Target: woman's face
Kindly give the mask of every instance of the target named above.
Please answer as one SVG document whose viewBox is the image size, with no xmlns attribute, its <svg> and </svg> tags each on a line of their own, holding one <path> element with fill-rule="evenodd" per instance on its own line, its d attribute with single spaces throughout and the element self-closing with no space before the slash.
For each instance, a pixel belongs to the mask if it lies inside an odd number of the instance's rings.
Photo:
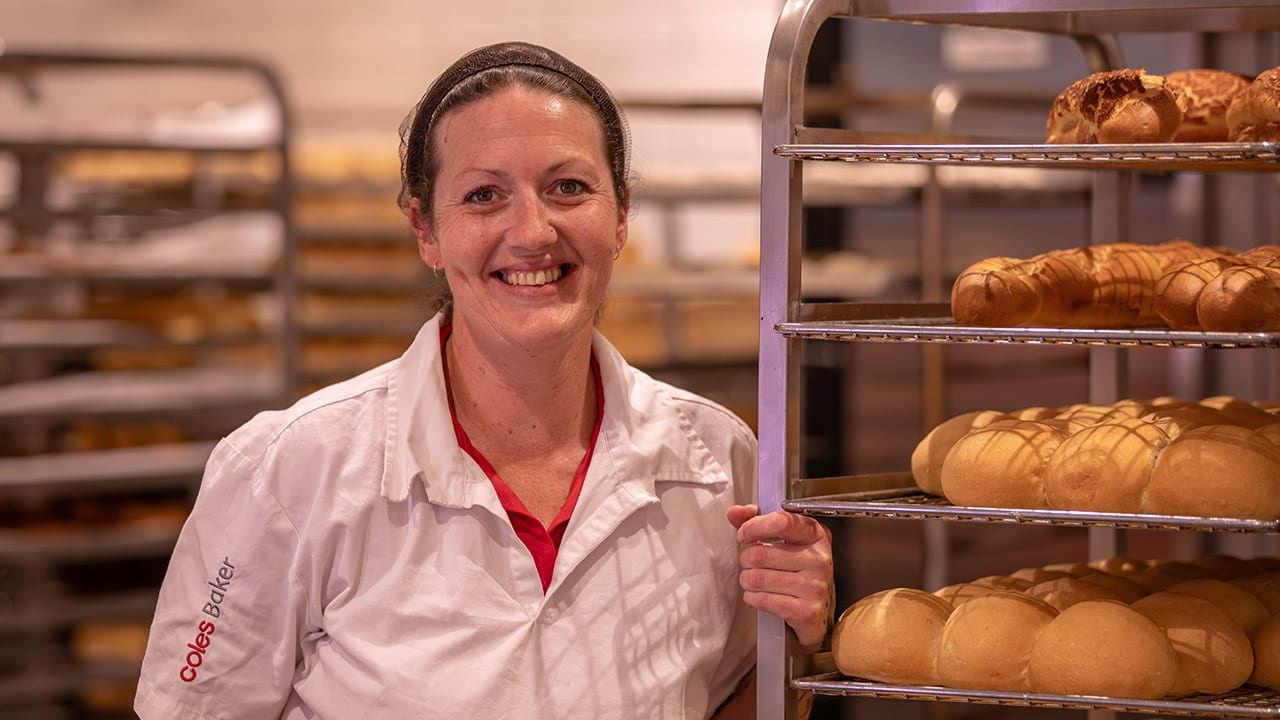
<svg viewBox="0 0 1280 720">
<path fill-rule="evenodd" d="M 517 86 L 461 107 L 445 116 L 433 131 L 440 157 L 430 216 L 414 201 L 414 224 L 422 259 L 431 267 L 442 267 L 452 289 L 454 324 L 480 336 L 535 352 L 550 349 L 589 332 L 610 280 L 613 261 L 626 239 L 626 211 L 616 201 L 600 123 L 591 111 L 576 101 Z"/>
</svg>

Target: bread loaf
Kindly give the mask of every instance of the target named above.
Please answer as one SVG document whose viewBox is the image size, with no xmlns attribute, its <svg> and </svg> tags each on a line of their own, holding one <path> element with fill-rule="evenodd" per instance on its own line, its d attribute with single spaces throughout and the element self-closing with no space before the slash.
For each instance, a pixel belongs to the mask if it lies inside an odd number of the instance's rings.
<svg viewBox="0 0 1280 720">
<path fill-rule="evenodd" d="M 1280 615 L 1276 615 L 1256 630 L 1251 637 L 1254 658 L 1255 662 L 1249 682 L 1276 690 L 1280 690 Z"/>
<path fill-rule="evenodd" d="M 1166 592 L 1197 597 L 1213 604 L 1224 613 L 1247 634 L 1251 633 L 1270 618 L 1271 614 L 1264 603 L 1254 595 L 1241 587 L 1217 579 L 1203 579 L 1179 582 L 1167 588 Z"/>
<path fill-rule="evenodd" d="M 1196 428 L 1182 433 L 1161 452 L 1150 472 L 1145 498 L 1145 511 L 1160 514 L 1241 518 L 1280 518 L 1280 447 L 1258 432 L 1239 427 L 1216 425 Z"/>
<path fill-rule="evenodd" d="M 1174 92 L 1182 112 L 1182 118 L 1177 132 L 1174 138 L 1174 142 L 1226 142 L 1229 136 L 1226 118 L 1227 111 L 1232 102 L 1248 88 L 1250 80 L 1235 73 L 1210 69 L 1195 69 L 1168 73 L 1164 76 L 1169 89 Z"/>
<path fill-rule="evenodd" d="M 1182 119 L 1182 111 L 1173 92 L 1167 87 L 1163 77 L 1148 74 L 1140 69 L 1123 69 L 1112 71 L 1095 73 L 1068 86 L 1055 100 L 1051 109 L 1046 128 L 1048 143 L 1124 143 L 1169 142 L 1174 138 Z"/>
<path fill-rule="evenodd" d="M 1009 576 L 992 575 L 987 576 L 971 581 L 971 584 L 1000 591 L 1010 591 L 1021 592 L 1031 587 L 1032 583 L 1026 579 L 1022 579 Z"/>
<path fill-rule="evenodd" d="M 1169 266 L 1156 283 L 1154 310 L 1173 329 L 1228 332 L 1270 330 L 1280 326 L 1274 315 L 1280 306 L 1280 290 L 1275 286 L 1280 272 L 1280 246 L 1262 246 L 1240 254 L 1228 254 L 1185 261 Z"/>
<path fill-rule="evenodd" d="M 1200 693 L 1223 693 L 1238 687 L 1248 679 L 1253 666 L 1253 652 L 1248 638 L 1242 629 L 1214 604 L 1196 597 L 1164 592 L 1146 597 L 1134 603 L 1131 608 L 1161 627 L 1177 657 L 1177 677 L 1165 693 L 1177 697 Z"/>
<path fill-rule="evenodd" d="M 846 675 L 884 682 L 918 685 L 934 685 L 938 683 L 935 663 L 944 626 L 952 612 L 951 605 L 936 596 L 915 589 L 892 589 L 875 594 L 859 601 L 842 613 L 833 632 L 833 659 L 838 669 Z"/>
<path fill-rule="evenodd" d="M 1121 601 L 1131 603 L 1146 596 L 1148 592 L 1140 585 L 1129 578 L 1107 573 L 1097 573 L 1080 577 L 1081 581 L 1102 587 L 1118 595 Z"/>
<path fill-rule="evenodd" d="M 1262 601 L 1271 615 L 1280 614 L 1280 573 L 1265 573 L 1259 575 L 1237 578 L 1231 581 L 1232 584 L 1249 592 Z"/>
<path fill-rule="evenodd" d="M 1098 584 L 1087 582 L 1082 578 L 1074 578 L 1068 577 L 1044 582 L 1034 586 L 1026 591 L 1027 594 L 1045 602 L 1059 611 L 1063 611 L 1076 604 L 1087 601 L 1108 600 L 1123 602 L 1123 598 L 1117 593 Z"/>
<path fill-rule="evenodd" d="M 944 460 L 954 445 L 973 429 L 983 427 L 998 420 L 1008 419 L 1007 415 L 992 411 L 978 411 L 957 416 L 944 421 L 927 434 L 914 450 L 911 459 L 912 475 L 917 485 L 922 491 L 934 495 L 943 495 L 941 475 Z"/>
<path fill-rule="evenodd" d="M 1177 658 L 1162 629 L 1146 617 L 1121 603 L 1106 601 L 1088 601 L 1074 605 L 1058 615 L 1038 637 L 1032 649 L 1029 660 L 1030 688 L 1034 692 L 1095 695 L 1144 699 L 1159 699 L 1172 687 L 1177 675 Z"/>
<path fill-rule="evenodd" d="M 1176 584 L 1191 580 L 1213 579 L 1212 573 L 1204 568 L 1188 563 L 1173 561 L 1163 561 L 1153 564 L 1145 570 L 1128 578 L 1142 587 L 1149 593 L 1161 592 Z"/>
<path fill-rule="evenodd" d="M 1029 582 L 1032 586 L 1051 581 L 1060 579 L 1073 577 L 1072 573 L 1059 569 L 1051 569 L 1047 568 L 1023 568 L 1011 574 L 1009 577 Z"/>
<path fill-rule="evenodd" d="M 1198 557 L 1192 560 L 1192 564 L 1205 568 L 1221 579 L 1226 580 L 1252 575 L 1264 571 L 1254 566 L 1250 561 L 1223 554 L 1212 554 Z"/>
<path fill-rule="evenodd" d="M 1073 577 L 1083 577 L 1089 575 L 1096 574 L 1102 571 L 1085 564 L 1081 563 L 1057 563 L 1044 566 L 1043 570 L 1061 572 Z"/>
<path fill-rule="evenodd" d="M 1127 418 L 1087 428 L 1070 436 L 1047 463 L 1043 476 L 1046 496 L 1051 507 L 1068 509 L 1136 513 L 1141 511 L 1144 493 L 1147 489 L 1153 463 L 1169 443 L 1169 437 L 1155 425 L 1138 419 Z"/>
<path fill-rule="evenodd" d="M 1260 74 L 1241 94 L 1236 97 L 1228 109 L 1226 117 L 1229 140 L 1243 142 L 1280 142 L 1280 68 L 1273 68 Z"/>
<path fill-rule="evenodd" d="M 984 586 L 971 583 L 957 583 L 934 591 L 934 595 L 946 601 L 956 608 L 974 599 L 992 594 L 1001 590 L 988 586 Z"/>
<path fill-rule="evenodd" d="M 1037 638 L 1058 613 L 1048 604 L 1022 594 L 1009 592 L 999 592 L 967 602 L 952 613 L 943 630 L 937 660 L 938 675 L 943 684 L 957 688 L 1021 692 L 1029 690 L 1027 670 L 1029 656 Z"/>
<path fill-rule="evenodd" d="M 941 477 L 943 494 L 956 505 L 1014 508 L 1048 508 L 1042 478 L 1046 464 L 1067 437 L 1065 433 L 1046 423 L 1034 421 L 1002 420 L 969 432 L 957 442 L 944 460 Z"/>
</svg>

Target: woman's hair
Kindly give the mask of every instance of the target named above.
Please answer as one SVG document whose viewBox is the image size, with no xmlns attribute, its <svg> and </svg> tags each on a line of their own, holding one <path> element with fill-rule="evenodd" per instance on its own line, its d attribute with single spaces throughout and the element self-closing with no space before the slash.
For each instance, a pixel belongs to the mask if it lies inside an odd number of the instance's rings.
<svg viewBox="0 0 1280 720">
<path fill-rule="evenodd" d="M 456 61 L 438 77 L 401 124 L 401 186 L 398 205 L 409 214 L 411 200 L 418 199 L 423 212 L 429 216 L 432 205 L 432 195 L 441 156 L 432 130 L 448 113 L 512 87 L 524 87 L 575 101 L 592 111 L 603 129 L 605 155 L 609 163 L 614 194 L 620 208 L 630 207 L 628 181 L 630 147 L 627 126 L 619 104 L 600 81 L 577 65 L 551 50 L 527 43 L 507 42 L 484 47 L 471 51 Z M 428 298 L 433 311 L 445 310 L 452 301 L 448 286 L 444 278 L 437 278 Z"/>
</svg>

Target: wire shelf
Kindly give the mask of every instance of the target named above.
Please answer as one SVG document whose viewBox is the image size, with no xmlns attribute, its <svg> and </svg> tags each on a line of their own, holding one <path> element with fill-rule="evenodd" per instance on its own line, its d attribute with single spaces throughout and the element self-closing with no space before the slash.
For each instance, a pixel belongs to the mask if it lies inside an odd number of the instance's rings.
<svg viewBox="0 0 1280 720">
<path fill-rule="evenodd" d="M 1055 345 L 1136 346 L 1195 348 L 1280 348 L 1280 333 L 1272 332 L 1239 333 L 1183 331 L 1147 328 L 1139 329 L 1072 329 L 1025 327 L 1000 328 L 956 325 L 951 318 L 909 318 L 876 320 L 789 322 L 776 324 L 775 329 L 782 335 L 795 338 L 839 341 L 886 342 Z"/>
<path fill-rule="evenodd" d="M 778 156 L 807 161 L 840 161 L 856 163 L 905 163 L 909 164 L 1092 168 L 1162 171 L 1280 171 L 1280 145 L 1269 143 L 1164 143 L 1160 144 L 946 144 L 786 144 L 775 147 L 774 152 Z"/>
<path fill-rule="evenodd" d="M 1240 533 L 1280 533 L 1280 519 L 1205 518 L 1201 517 L 1099 512 L 1050 509 L 998 508 L 954 506 L 945 499 L 925 494 L 915 488 L 883 489 L 784 501 L 781 506 L 788 511 L 815 516 L 840 517 L 864 517 L 917 520 L 925 519 L 955 521 L 1068 526 Z"/>
<path fill-rule="evenodd" d="M 828 695 L 1025 707 L 1151 713 L 1161 715 L 1236 718 L 1280 718 L 1280 692 L 1247 686 L 1222 695 L 1201 695 L 1175 700 L 1145 700 L 1092 696 L 964 690 L 936 687 L 894 685 L 850 679 L 835 672 L 793 679 L 792 688 Z"/>
</svg>

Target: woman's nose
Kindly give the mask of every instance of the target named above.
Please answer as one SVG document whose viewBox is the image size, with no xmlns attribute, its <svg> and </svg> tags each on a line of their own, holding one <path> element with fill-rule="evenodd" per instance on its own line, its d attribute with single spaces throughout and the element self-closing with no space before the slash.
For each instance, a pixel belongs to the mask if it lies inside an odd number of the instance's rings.
<svg viewBox="0 0 1280 720">
<path fill-rule="evenodd" d="M 520 248 L 539 249 L 556 242 L 557 234 L 551 222 L 550 212 L 542 198 L 534 191 L 520 194 L 512 209 L 512 219 L 507 231 L 507 240 L 512 246 Z"/>
</svg>

